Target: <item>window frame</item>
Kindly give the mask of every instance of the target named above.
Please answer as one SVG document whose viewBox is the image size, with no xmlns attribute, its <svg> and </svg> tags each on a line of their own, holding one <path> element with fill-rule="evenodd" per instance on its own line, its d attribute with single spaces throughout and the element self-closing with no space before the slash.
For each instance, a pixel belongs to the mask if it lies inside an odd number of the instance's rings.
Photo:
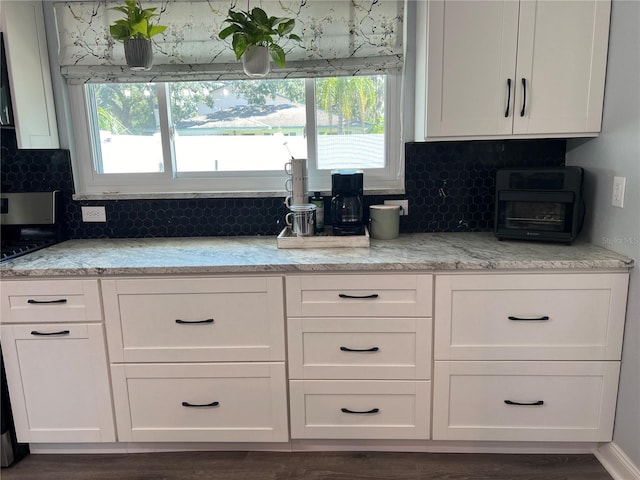
<svg viewBox="0 0 640 480">
<path fill-rule="evenodd" d="M 74 137 L 75 155 L 73 159 L 74 180 L 77 199 L 126 198 L 225 197 L 230 198 L 287 196 L 284 184 L 287 177 L 284 171 L 251 171 L 175 174 L 175 156 L 165 154 L 173 147 L 168 135 L 161 135 L 163 148 L 164 172 L 142 173 L 102 174 L 97 172 L 97 146 L 92 143 L 91 124 L 97 117 L 92 112 L 85 90 L 85 85 L 68 84 L 68 94 Z M 404 151 L 402 139 L 402 74 L 387 74 L 385 97 L 385 167 L 378 169 L 364 169 L 365 194 L 393 193 L 404 193 Z M 320 170 L 316 168 L 315 155 L 315 128 L 308 130 L 307 144 L 309 192 L 318 191 L 328 194 L 331 189 L 330 170 Z M 161 131 L 170 132 L 166 88 L 158 88 L 158 103 L 160 115 Z M 314 98 L 314 78 L 307 78 L 305 82 L 306 98 Z M 314 102 L 306 102 L 308 119 L 315 110 Z"/>
</svg>

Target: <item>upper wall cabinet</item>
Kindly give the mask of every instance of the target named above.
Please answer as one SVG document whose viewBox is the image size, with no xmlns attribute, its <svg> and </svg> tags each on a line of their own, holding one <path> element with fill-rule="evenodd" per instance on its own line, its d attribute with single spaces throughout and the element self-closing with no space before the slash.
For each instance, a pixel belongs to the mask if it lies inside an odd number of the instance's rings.
<svg viewBox="0 0 640 480">
<path fill-rule="evenodd" d="M 1 12 L 0 28 L 4 33 L 4 37 L 18 148 L 27 149 L 59 149 L 59 142 L 45 32 L 42 1 L 2 1 L 0 6 Z"/>
<path fill-rule="evenodd" d="M 417 24 L 416 140 L 440 140 L 474 138 L 574 137 L 598 135 L 601 126 L 609 30 L 610 0 L 560 0 L 482 1 L 434 0 L 427 2 L 417 2 L 418 18 L 427 20 Z"/>
</svg>

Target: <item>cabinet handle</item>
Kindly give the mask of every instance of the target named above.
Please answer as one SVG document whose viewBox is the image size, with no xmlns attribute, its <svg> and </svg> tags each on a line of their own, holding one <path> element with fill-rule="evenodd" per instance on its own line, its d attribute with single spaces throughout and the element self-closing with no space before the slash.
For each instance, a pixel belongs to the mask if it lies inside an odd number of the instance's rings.
<svg viewBox="0 0 640 480">
<path fill-rule="evenodd" d="M 524 117 L 525 113 L 526 99 L 526 82 L 525 78 L 522 78 L 521 83 L 522 83 L 523 95 L 523 99 L 522 108 L 520 114 L 521 117 Z"/>
<path fill-rule="evenodd" d="M 509 400 L 504 400 L 504 403 L 508 405 L 523 406 L 540 406 L 544 405 L 544 401 L 540 400 L 535 402 L 528 403 L 524 403 L 516 402 Z"/>
<path fill-rule="evenodd" d="M 180 324 L 210 324 L 214 323 L 214 319 L 210 318 L 212 319 L 196 320 L 190 321 L 178 319 L 175 320 L 175 323 Z"/>
<path fill-rule="evenodd" d="M 508 95 L 506 105 L 506 110 L 504 116 L 506 119 L 509 115 L 510 102 L 511 88 L 511 78 L 507 79 Z"/>
<path fill-rule="evenodd" d="M 514 321 L 546 321 L 550 319 L 550 317 L 545 315 L 545 316 L 529 318 L 525 318 L 512 316 L 508 316 L 508 319 Z"/>
<path fill-rule="evenodd" d="M 70 331 L 69 330 L 65 330 L 53 332 L 41 332 L 37 331 L 33 330 L 35 331 L 31 331 L 31 335 L 38 336 L 48 336 L 65 335 L 69 335 Z"/>
<path fill-rule="evenodd" d="M 45 301 L 29 299 L 27 302 L 29 304 L 63 304 L 67 303 L 67 299 L 61 299 Z"/>
<path fill-rule="evenodd" d="M 376 352 L 380 350 L 379 347 L 374 347 L 367 349 L 354 349 L 347 347 L 342 346 L 340 349 L 341 351 L 350 352 Z"/>
<path fill-rule="evenodd" d="M 379 295 L 377 294 L 362 295 L 362 296 L 355 295 L 351 295 L 340 293 L 339 296 L 340 298 L 351 299 L 374 299 L 379 297 Z"/>
<path fill-rule="evenodd" d="M 219 406 L 219 401 L 215 401 L 208 404 L 192 404 L 188 402 L 182 402 L 182 406 L 195 408 L 210 407 L 215 407 Z"/>
<path fill-rule="evenodd" d="M 342 413 L 355 414 L 368 414 L 379 413 L 380 409 L 378 408 L 374 408 L 370 410 L 366 411 L 356 411 L 345 408 L 341 408 Z"/>
</svg>

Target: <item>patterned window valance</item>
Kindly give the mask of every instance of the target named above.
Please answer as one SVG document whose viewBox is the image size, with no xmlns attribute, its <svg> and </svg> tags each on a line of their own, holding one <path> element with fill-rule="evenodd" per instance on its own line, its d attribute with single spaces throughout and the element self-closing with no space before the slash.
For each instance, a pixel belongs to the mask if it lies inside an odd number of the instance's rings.
<svg viewBox="0 0 640 480">
<path fill-rule="evenodd" d="M 216 80 L 246 78 L 230 46 L 230 38 L 224 41 L 217 38 L 229 9 L 247 10 L 245 1 L 225 0 L 188 1 L 169 0 L 163 1 L 142 2 L 143 8 L 156 7 L 157 22 L 168 27 L 164 33 L 153 37 L 154 67 L 148 72 L 134 72 L 126 68 L 122 43 L 114 42 L 109 33 L 109 25 L 123 14 L 113 10 L 114 2 L 83 2 L 71 1 L 54 3 L 59 42 L 59 59 L 62 73 L 71 83 L 197 80 Z M 249 0 L 248 7 L 260 6 L 270 15 L 297 19 L 295 31 L 303 40 L 300 44 L 291 41 L 282 45 L 287 53 L 287 65 L 284 70 L 274 65 L 269 78 L 290 78 L 388 73 L 400 71 L 403 59 L 403 0 Z"/>
</svg>

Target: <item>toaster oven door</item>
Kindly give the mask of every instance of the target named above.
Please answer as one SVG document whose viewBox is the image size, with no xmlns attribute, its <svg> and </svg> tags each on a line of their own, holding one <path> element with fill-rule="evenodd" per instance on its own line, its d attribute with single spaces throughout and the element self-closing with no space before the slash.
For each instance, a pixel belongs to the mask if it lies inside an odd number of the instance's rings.
<svg viewBox="0 0 640 480">
<path fill-rule="evenodd" d="M 575 239 L 576 231 L 576 200 L 573 192 L 502 191 L 497 194 L 495 233 L 500 238 L 530 239 L 535 240 L 570 242 Z"/>
</svg>

